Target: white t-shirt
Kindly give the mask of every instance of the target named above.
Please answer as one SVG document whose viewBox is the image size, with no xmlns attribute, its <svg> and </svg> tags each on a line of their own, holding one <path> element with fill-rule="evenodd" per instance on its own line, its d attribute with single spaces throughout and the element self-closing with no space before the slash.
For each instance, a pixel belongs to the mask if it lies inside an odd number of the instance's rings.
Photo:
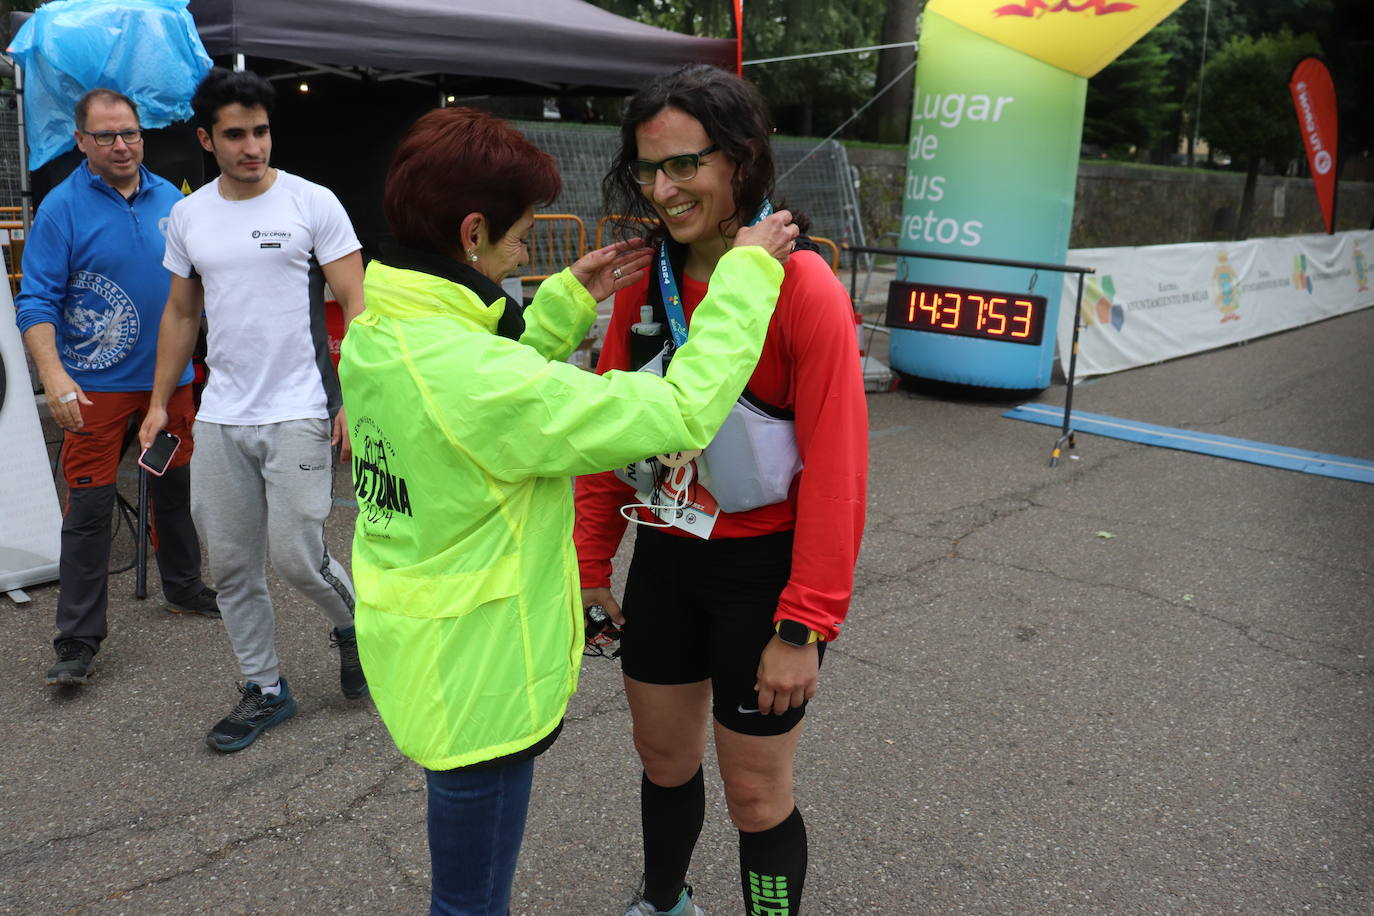
<svg viewBox="0 0 1374 916">
<path fill-rule="evenodd" d="M 307 418 L 328 418 L 340 403 L 337 379 L 330 361 L 324 317 L 321 264 L 328 264 L 361 248 L 346 213 L 332 191 L 279 169 L 273 184 L 265 193 L 247 200 L 224 200 L 216 179 L 174 205 L 168 221 L 163 265 L 181 278 L 199 276 L 204 286 L 208 334 L 208 379 L 197 418 L 227 425 L 257 425 Z"/>
</svg>

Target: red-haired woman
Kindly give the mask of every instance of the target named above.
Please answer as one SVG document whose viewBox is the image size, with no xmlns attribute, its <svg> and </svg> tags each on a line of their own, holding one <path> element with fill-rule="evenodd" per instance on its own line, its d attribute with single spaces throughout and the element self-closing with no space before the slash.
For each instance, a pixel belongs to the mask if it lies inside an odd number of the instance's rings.
<svg viewBox="0 0 1374 916">
<path fill-rule="evenodd" d="M 594 251 L 544 283 L 523 317 L 498 284 L 528 260 L 525 243 L 536 206 L 554 200 L 561 184 L 554 161 L 504 122 L 473 109 L 434 110 L 418 120 L 401 141 L 386 179 L 384 208 L 397 244 L 366 268 L 364 313 L 353 322 L 343 344 L 340 372 L 350 429 L 359 514 L 353 547 L 358 647 L 377 709 L 399 749 L 426 768 L 433 913 L 506 914 L 536 757 L 555 741 L 579 671 L 583 626 L 574 549 L 570 476 L 622 465 L 647 452 L 703 447 L 720 425 L 756 361 L 796 230 L 785 212 L 741 235 L 721 263 L 722 279 L 697 313 L 703 328 L 662 379 L 642 372 L 593 375 L 564 362 L 595 318 L 595 302 L 637 281 L 649 259 L 643 245 L 624 243 Z"/>
</svg>

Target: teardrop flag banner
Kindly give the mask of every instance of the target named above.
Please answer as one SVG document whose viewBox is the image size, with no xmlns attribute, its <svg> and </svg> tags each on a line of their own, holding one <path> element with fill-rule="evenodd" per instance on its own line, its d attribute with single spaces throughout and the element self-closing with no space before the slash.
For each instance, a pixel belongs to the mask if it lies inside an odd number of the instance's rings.
<svg viewBox="0 0 1374 916">
<path fill-rule="evenodd" d="M 1335 89 L 1329 70 L 1321 58 L 1307 55 L 1296 64 L 1290 77 L 1289 86 L 1327 234 L 1333 234 L 1336 193 L 1337 158 L 1337 105 Z"/>
</svg>

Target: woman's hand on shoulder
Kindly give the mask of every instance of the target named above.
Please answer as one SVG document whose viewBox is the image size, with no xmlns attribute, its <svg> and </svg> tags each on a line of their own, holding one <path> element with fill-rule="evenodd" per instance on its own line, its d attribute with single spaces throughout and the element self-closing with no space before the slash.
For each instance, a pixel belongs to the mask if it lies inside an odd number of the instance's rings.
<svg viewBox="0 0 1374 916">
<path fill-rule="evenodd" d="M 595 300 L 600 301 L 639 281 L 642 272 L 651 262 L 651 250 L 647 248 L 644 239 L 630 239 L 612 244 L 588 253 L 571 265 L 573 275 Z"/>
<path fill-rule="evenodd" d="M 735 236 L 733 247 L 752 245 L 762 247 L 773 257 L 785 265 L 794 248 L 799 229 L 792 221 L 792 216 L 789 210 L 780 210 L 751 226 L 741 228 Z"/>
</svg>

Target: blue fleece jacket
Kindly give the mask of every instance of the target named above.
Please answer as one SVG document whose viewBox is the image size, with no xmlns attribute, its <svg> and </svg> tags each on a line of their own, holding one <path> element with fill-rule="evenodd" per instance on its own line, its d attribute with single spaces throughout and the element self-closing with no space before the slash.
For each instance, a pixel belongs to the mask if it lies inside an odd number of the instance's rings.
<svg viewBox="0 0 1374 916">
<path fill-rule="evenodd" d="M 159 325 L 170 287 L 170 273 L 161 265 L 165 246 L 163 232 L 169 211 L 183 196 L 172 184 L 141 167 L 139 191 L 129 200 L 92 172 L 84 161 L 43 199 L 24 249 L 22 290 L 16 302 L 20 332 L 43 322 L 55 325 L 57 349 L 67 372 L 83 390 L 101 392 L 142 391 L 152 389 Z M 189 384 L 193 375 L 188 363 L 179 384 Z"/>
</svg>

